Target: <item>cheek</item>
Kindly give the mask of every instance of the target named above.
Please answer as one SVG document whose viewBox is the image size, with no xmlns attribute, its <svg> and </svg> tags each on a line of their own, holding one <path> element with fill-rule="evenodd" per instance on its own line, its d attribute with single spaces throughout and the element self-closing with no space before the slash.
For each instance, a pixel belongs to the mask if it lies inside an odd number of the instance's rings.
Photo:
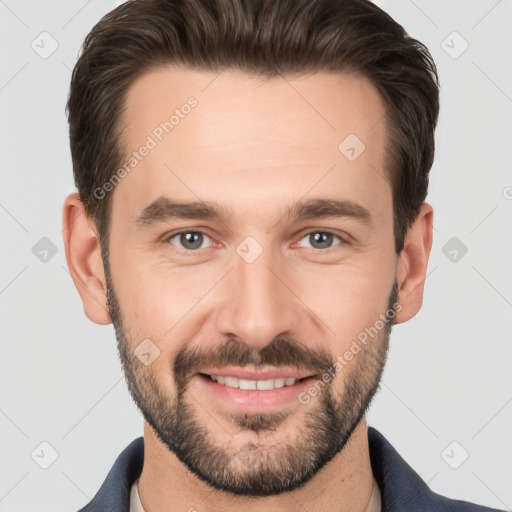
<svg viewBox="0 0 512 512">
<path fill-rule="evenodd" d="M 308 278 L 303 287 L 304 293 L 303 300 L 321 319 L 328 327 L 325 334 L 332 335 L 333 351 L 339 353 L 345 351 L 347 346 L 364 330 L 373 326 L 386 311 L 394 280 L 393 265 L 386 265 L 381 259 L 381 265 L 377 262 L 367 262 L 363 264 L 342 266 L 336 269 L 332 267 L 323 274 L 318 274 Z"/>
<path fill-rule="evenodd" d="M 172 268 L 168 262 L 150 262 L 148 258 L 142 255 L 129 261 L 120 259 L 117 263 L 116 272 L 112 272 L 116 292 L 124 318 L 125 325 L 138 337 L 159 340 L 161 346 L 164 339 L 175 338 L 187 322 L 188 315 L 193 315 L 193 309 L 208 291 L 212 282 L 216 281 L 215 275 L 207 276 L 197 267 L 182 268 L 178 270 Z"/>
</svg>

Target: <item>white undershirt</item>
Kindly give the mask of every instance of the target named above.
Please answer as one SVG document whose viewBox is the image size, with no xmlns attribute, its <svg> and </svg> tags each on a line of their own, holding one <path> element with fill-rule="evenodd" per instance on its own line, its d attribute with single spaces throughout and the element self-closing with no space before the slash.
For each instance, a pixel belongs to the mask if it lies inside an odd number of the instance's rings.
<svg viewBox="0 0 512 512">
<path fill-rule="evenodd" d="M 379 488 L 377 482 L 373 476 L 373 489 L 371 497 L 367 508 L 365 512 L 381 512 L 381 497 Z M 140 500 L 138 490 L 139 477 L 133 484 L 131 488 L 130 497 L 130 512 L 145 512 Z"/>
</svg>

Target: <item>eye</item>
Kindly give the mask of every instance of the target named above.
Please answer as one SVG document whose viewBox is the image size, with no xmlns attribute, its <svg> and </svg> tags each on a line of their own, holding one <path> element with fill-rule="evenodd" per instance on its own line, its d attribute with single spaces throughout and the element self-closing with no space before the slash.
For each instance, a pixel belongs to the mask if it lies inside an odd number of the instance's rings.
<svg viewBox="0 0 512 512">
<path fill-rule="evenodd" d="M 188 251 L 195 251 L 199 249 L 206 248 L 203 245 L 206 239 L 212 240 L 207 235 L 199 231 L 180 231 L 182 232 L 175 233 L 165 238 L 165 240 L 176 245 L 172 241 L 173 239 L 177 239 L 179 244 L 182 246 L 177 246 Z"/>
<path fill-rule="evenodd" d="M 309 247 L 313 249 L 329 249 L 333 248 L 332 245 L 333 239 L 337 239 L 342 243 L 338 245 L 346 243 L 342 238 L 330 232 L 326 231 L 313 231 L 306 234 L 306 236 L 302 237 L 301 240 L 305 239 L 310 243 Z"/>
<path fill-rule="evenodd" d="M 208 240 L 212 241 L 211 237 L 200 231 L 191 231 L 181 231 L 165 237 L 164 242 L 170 243 L 187 252 L 194 252 L 208 247 Z M 333 242 L 336 238 L 340 242 L 338 246 L 348 243 L 339 236 L 327 231 L 311 231 L 301 238 L 299 241 L 306 240 L 308 244 L 306 247 L 317 250 L 322 250 L 326 252 L 330 249 L 334 249 Z"/>
</svg>

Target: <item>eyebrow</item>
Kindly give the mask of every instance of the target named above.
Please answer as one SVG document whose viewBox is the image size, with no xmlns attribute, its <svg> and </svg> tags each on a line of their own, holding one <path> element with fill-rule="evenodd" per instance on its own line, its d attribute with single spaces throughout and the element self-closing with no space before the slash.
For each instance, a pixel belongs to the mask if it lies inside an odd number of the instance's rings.
<svg viewBox="0 0 512 512">
<path fill-rule="evenodd" d="M 147 228 L 158 223 L 174 219 L 195 219 L 227 221 L 233 214 L 229 209 L 217 203 L 209 201 L 191 202 L 176 202 L 166 197 L 161 196 L 144 208 L 134 223 L 141 228 Z M 314 199 L 305 202 L 300 201 L 288 208 L 285 215 L 297 220 L 316 219 L 333 217 L 340 218 L 352 218 L 370 227 L 373 223 L 372 215 L 366 207 L 349 200 Z"/>
</svg>

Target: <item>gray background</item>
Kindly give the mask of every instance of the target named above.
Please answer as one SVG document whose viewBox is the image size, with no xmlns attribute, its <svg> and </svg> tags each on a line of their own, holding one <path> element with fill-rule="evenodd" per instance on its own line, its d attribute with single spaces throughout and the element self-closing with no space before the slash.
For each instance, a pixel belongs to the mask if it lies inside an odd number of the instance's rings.
<svg viewBox="0 0 512 512">
<path fill-rule="evenodd" d="M 510 328 L 512 309 L 512 168 L 511 161 L 512 113 L 512 0 L 447 1 L 391 0 L 378 3 L 431 51 L 440 71 L 442 108 L 437 137 L 437 152 L 428 199 L 435 211 L 435 230 L 422 311 L 409 322 L 395 327 L 382 386 L 367 417 L 370 425 L 377 427 L 436 493 L 511 511 L 512 503 L 512 348 Z M 130 441 L 142 434 L 143 421 L 128 393 L 118 360 L 112 326 L 96 326 L 85 317 L 80 299 L 67 270 L 61 234 L 61 213 L 64 196 L 74 191 L 64 109 L 72 67 L 83 38 L 102 15 L 120 3 L 109 0 L 52 1 L 0 0 L 0 168 L 1 172 L 0 217 L 2 236 L 0 287 L 1 339 L 0 377 L 0 512 L 77 510 L 94 496 L 119 453 Z"/>
</svg>

